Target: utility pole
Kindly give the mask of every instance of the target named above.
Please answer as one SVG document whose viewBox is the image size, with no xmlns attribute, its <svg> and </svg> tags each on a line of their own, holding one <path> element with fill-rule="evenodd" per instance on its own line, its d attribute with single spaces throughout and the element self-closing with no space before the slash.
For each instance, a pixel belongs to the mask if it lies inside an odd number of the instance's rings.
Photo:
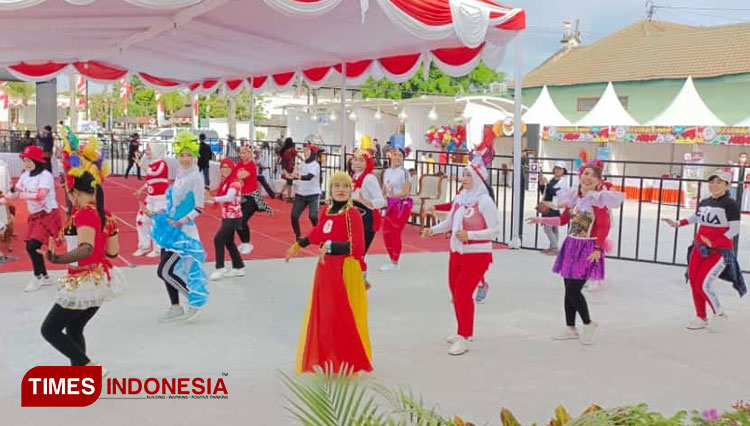
<svg viewBox="0 0 750 426">
<path fill-rule="evenodd" d="M 654 14 L 654 10 L 655 6 L 652 0 L 648 0 L 645 5 L 646 9 L 646 17 L 649 22 L 651 22 Z"/>
</svg>

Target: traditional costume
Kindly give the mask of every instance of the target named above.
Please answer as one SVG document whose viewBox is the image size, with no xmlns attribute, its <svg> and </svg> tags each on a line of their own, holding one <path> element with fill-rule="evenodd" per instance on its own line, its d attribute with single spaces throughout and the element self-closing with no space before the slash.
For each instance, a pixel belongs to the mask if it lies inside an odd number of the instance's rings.
<svg viewBox="0 0 750 426">
<path fill-rule="evenodd" d="M 170 308 L 160 319 L 163 323 L 180 319 L 187 320 L 194 318 L 207 301 L 209 292 L 206 286 L 207 277 L 202 267 L 205 257 L 205 250 L 200 240 L 195 220 L 202 212 L 204 203 L 204 180 L 195 163 L 198 156 L 199 146 L 194 134 L 184 130 L 177 135 L 174 150 L 178 157 L 184 152 L 189 152 L 193 158 L 193 163 L 188 169 L 178 164 L 174 184 L 167 191 L 167 209 L 154 215 L 151 236 L 161 248 L 161 257 L 157 272 L 158 276 L 164 281 L 171 304 Z M 184 311 L 179 302 L 179 293 L 188 299 L 188 310 Z"/>
<path fill-rule="evenodd" d="M 70 150 L 75 147 L 66 146 L 68 164 L 71 168 L 66 177 L 66 187 L 71 195 L 89 194 L 96 201 L 89 204 L 75 206 L 62 232 L 67 248 L 67 253 L 60 255 L 54 253 L 54 247 L 48 247 L 47 257 L 51 263 L 68 264 L 68 271 L 60 280 L 56 302 L 43 322 L 41 333 L 48 342 L 68 358 L 73 366 L 91 365 L 91 361 L 87 356 L 83 330 L 88 321 L 96 314 L 102 304 L 119 294 L 121 289 L 121 274 L 115 274 L 110 258 L 117 258 L 118 252 L 107 252 L 109 246 L 117 247 L 116 241 L 118 233 L 116 220 L 104 208 L 104 197 L 102 182 L 106 172 L 98 141 L 93 136 L 79 153 Z M 79 236 L 83 229 L 87 230 L 86 235 L 93 235 L 93 240 L 80 241 Z"/>
<path fill-rule="evenodd" d="M 138 256 L 148 253 L 147 257 L 157 257 L 160 253 L 159 247 L 150 236 L 151 230 L 153 223 L 151 216 L 154 212 L 165 211 L 167 205 L 166 194 L 169 184 L 169 167 L 164 158 L 165 152 L 165 148 L 163 144 L 149 144 L 149 149 L 151 152 L 151 158 L 146 170 L 145 184 L 146 196 L 137 214 L 136 221 L 136 226 L 138 234 L 138 248 L 133 255 Z"/>
<path fill-rule="evenodd" d="M 332 201 L 331 205 L 320 208 L 320 221 L 308 236 L 295 243 L 291 251 L 296 254 L 300 248 L 312 244 L 320 247 L 325 253 L 316 267 L 310 299 L 305 313 L 298 347 L 296 369 L 297 373 L 312 372 L 315 367 L 325 368 L 328 364 L 336 371 L 347 368 L 354 372 L 372 370 L 371 350 L 367 320 L 367 300 L 362 271 L 364 248 L 364 235 L 361 214 L 349 201 L 344 202 Z M 345 182 L 351 185 L 351 179 L 346 173 L 338 172 L 331 179 L 331 186 L 335 182 Z"/>
</svg>

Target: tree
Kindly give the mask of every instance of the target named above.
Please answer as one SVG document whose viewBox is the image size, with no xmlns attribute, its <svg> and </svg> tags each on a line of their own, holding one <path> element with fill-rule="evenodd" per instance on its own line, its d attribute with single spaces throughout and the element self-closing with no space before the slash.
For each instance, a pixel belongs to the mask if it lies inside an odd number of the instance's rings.
<svg viewBox="0 0 750 426">
<path fill-rule="evenodd" d="M 133 89 L 131 97 L 128 103 L 128 115 L 132 117 L 156 117 L 157 109 L 155 99 L 154 90 L 146 86 L 137 75 L 132 75 L 130 83 Z"/>
<path fill-rule="evenodd" d="M 218 91 L 206 96 L 201 96 L 199 100 L 199 109 L 201 118 L 224 118 L 228 117 L 229 103 L 227 97 L 218 95 Z M 250 120 L 250 111 L 249 107 L 250 99 L 250 95 L 247 91 L 243 90 L 237 95 L 236 106 L 236 116 L 238 121 Z M 255 95 L 254 99 L 255 113 L 255 124 L 265 121 L 265 112 L 262 101 L 263 97 Z"/>
<path fill-rule="evenodd" d="M 25 106 L 29 101 L 35 94 L 35 83 L 19 82 L 9 82 L 7 86 L 7 91 L 10 97 L 15 98 L 20 98 Z"/>
<path fill-rule="evenodd" d="M 362 87 L 362 97 L 369 98 L 405 99 L 427 94 L 433 94 L 454 95 L 459 94 L 482 93 L 487 91 L 491 83 L 504 81 L 506 77 L 503 72 L 494 71 L 480 64 L 466 76 L 460 77 L 451 77 L 446 75 L 431 63 L 428 80 L 423 78 L 423 71 L 421 67 L 415 76 L 403 83 L 394 83 L 386 79 L 376 80 L 369 78 Z"/>
</svg>

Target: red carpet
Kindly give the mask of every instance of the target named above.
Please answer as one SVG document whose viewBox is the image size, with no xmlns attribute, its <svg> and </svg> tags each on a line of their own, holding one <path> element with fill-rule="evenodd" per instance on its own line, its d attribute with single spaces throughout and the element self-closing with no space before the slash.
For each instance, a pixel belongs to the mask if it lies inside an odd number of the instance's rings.
<svg viewBox="0 0 750 426">
<path fill-rule="evenodd" d="M 120 177 L 110 177 L 105 184 L 106 208 L 119 219 L 120 233 L 120 258 L 115 261 L 115 265 L 124 266 L 158 264 L 158 258 L 136 257 L 130 255 L 137 249 L 137 235 L 135 224 L 138 202 L 133 192 L 142 182 L 132 177 L 126 180 Z M 245 260 L 283 258 L 287 249 L 294 239 L 290 221 L 291 204 L 277 200 L 270 200 L 269 204 L 274 208 L 274 216 L 270 217 L 264 213 L 258 213 L 250 220 L 251 240 L 255 249 L 250 255 L 244 256 Z M 12 241 L 13 255 L 20 259 L 0 265 L 0 272 L 31 271 L 31 263 L 25 251 L 26 221 L 28 215 L 25 202 L 17 200 L 13 202 L 17 210 L 14 227 L 14 237 Z M 448 251 L 449 240 L 441 236 L 422 240 L 419 235 L 419 227 L 408 225 L 405 230 L 403 239 L 404 253 Z M 206 248 L 208 262 L 214 260 L 213 237 L 220 224 L 221 218 L 219 207 L 209 206 L 197 220 L 201 238 Z M 378 234 L 370 249 L 369 254 L 386 254 L 382 236 Z M 303 235 L 311 228 L 305 212 L 301 221 Z M 300 256 L 317 256 L 317 248 L 301 250 Z M 61 190 L 58 186 L 57 195 L 63 212 L 65 205 Z M 59 267 L 47 265 L 51 269 L 60 269 Z M 497 245 L 498 249 L 506 246 Z"/>
</svg>

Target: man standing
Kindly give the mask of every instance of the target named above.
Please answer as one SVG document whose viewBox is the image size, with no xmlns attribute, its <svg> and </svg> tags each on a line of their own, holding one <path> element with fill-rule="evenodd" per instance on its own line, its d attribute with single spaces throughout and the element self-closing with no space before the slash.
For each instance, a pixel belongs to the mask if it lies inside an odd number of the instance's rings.
<svg viewBox="0 0 750 426">
<path fill-rule="evenodd" d="M 212 152 L 210 146 L 206 142 L 206 136 L 203 132 L 199 136 L 200 147 L 199 150 L 198 166 L 199 170 L 203 173 L 204 179 L 204 186 L 208 189 L 210 185 L 209 171 L 210 169 L 210 161 L 212 157 Z"/>
<path fill-rule="evenodd" d="M 382 163 L 381 160 L 382 150 L 381 152 L 381 147 L 377 138 L 376 137 L 373 141 L 373 145 L 374 155 L 373 155 L 377 167 L 381 167 Z"/>
<path fill-rule="evenodd" d="M 52 173 L 51 161 L 52 159 L 54 148 L 54 139 L 52 134 L 52 130 L 50 125 L 46 125 L 43 130 L 39 133 L 38 138 L 38 143 L 41 148 L 43 152 L 43 156 L 45 160 L 44 167 L 46 169 L 51 173 Z"/>
<path fill-rule="evenodd" d="M 129 140 L 128 151 L 128 165 L 126 169 L 125 175 L 125 179 L 127 179 L 130 171 L 135 164 L 138 181 L 139 180 L 142 180 L 141 173 L 141 169 L 139 165 L 136 161 L 140 158 L 139 155 L 140 148 L 139 133 L 132 133 Z"/>
</svg>

